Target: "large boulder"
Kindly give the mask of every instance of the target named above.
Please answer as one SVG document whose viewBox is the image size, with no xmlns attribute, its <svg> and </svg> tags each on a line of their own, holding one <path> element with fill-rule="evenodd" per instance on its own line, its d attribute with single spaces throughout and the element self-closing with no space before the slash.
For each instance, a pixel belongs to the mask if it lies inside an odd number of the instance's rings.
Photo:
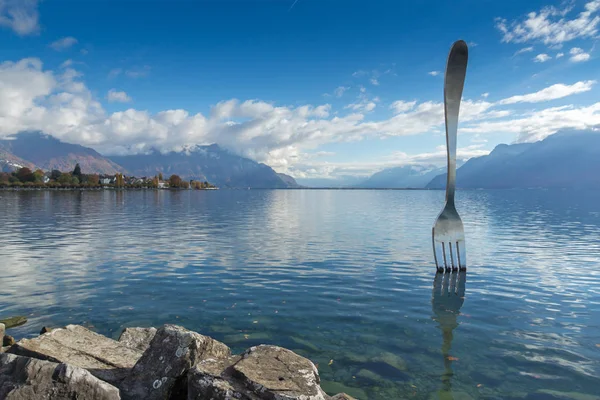
<svg viewBox="0 0 600 400">
<path fill-rule="evenodd" d="M 324 400 L 328 397 L 319 386 L 320 378 L 316 366 L 309 360 L 289 350 L 277 346 L 261 345 L 249 349 L 242 354 L 242 359 L 233 366 L 235 376 L 254 392 L 267 399 L 288 400 Z"/>
<path fill-rule="evenodd" d="M 228 400 L 232 399 L 245 400 L 259 400 L 260 398 L 242 384 L 243 383 L 233 377 L 233 365 L 241 360 L 241 356 L 234 356 L 224 359 L 208 359 L 202 361 L 189 371 L 188 376 L 188 400 L 202 400 L 206 399 L 217 400 Z"/>
<path fill-rule="evenodd" d="M 0 338 L 3 338 L 5 334 L 5 330 L 6 330 L 5 324 L 1 323 L 0 324 Z"/>
<path fill-rule="evenodd" d="M 156 399 L 185 398 L 187 391 L 187 371 L 201 361 L 208 358 L 225 358 L 231 355 L 230 349 L 224 344 L 213 339 L 174 325 L 165 325 L 157 331 L 148 348 L 120 387 L 124 399 L 144 399 L 151 400 Z"/>
<path fill-rule="evenodd" d="M 205 399 L 224 400 L 234 399 L 249 400 L 261 399 L 272 400 L 324 400 L 329 398 L 319 386 L 320 379 L 315 365 L 310 361 L 289 350 L 280 347 L 264 345 L 250 348 L 240 356 L 221 360 L 207 359 L 197 364 L 195 368 L 191 370 L 188 376 L 188 400 L 201 400 Z"/>
<path fill-rule="evenodd" d="M 120 396 L 117 388 L 96 378 L 84 369 L 65 364 L 61 364 L 8 354 L 0 354 L 0 399 L 13 400 L 28 400 L 32 399 L 61 400 L 83 399 L 90 400 L 119 400 Z"/>
<path fill-rule="evenodd" d="M 23 339 L 12 346 L 8 351 L 9 353 L 62 363 L 86 369 L 95 376 L 116 386 L 122 381 L 142 355 L 142 352 L 138 351 L 116 341 L 95 333 L 83 327 L 75 325 L 70 325 L 64 328 L 57 329 L 33 339 Z"/>
<path fill-rule="evenodd" d="M 118 340 L 121 343 L 131 348 L 133 348 L 143 352 L 148 348 L 157 331 L 157 329 L 153 327 L 148 328 L 126 328 L 121 334 Z"/>
</svg>

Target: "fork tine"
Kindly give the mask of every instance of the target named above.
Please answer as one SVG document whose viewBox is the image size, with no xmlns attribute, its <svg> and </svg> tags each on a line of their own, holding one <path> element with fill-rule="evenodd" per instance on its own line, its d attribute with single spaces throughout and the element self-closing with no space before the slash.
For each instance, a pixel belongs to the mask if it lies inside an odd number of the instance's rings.
<svg viewBox="0 0 600 400">
<path fill-rule="evenodd" d="M 450 270 L 449 269 L 448 256 L 447 257 L 446 243 L 444 242 L 442 242 L 442 249 L 444 265 L 446 271 Z"/>
<path fill-rule="evenodd" d="M 444 263 L 443 248 L 443 244 L 440 242 L 435 241 L 433 242 L 434 252 L 434 257 L 436 265 L 437 272 L 444 272 L 445 267 Z"/>
<path fill-rule="evenodd" d="M 453 271 L 459 270 L 458 269 L 458 264 L 455 259 L 455 258 L 457 254 L 456 247 L 455 248 L 454 252 L 453 250 L 453 244 L 452 242 L 448 242 L 449 254 L 450 262 L 452 270 Z M 454 244 L 455 247 L 457 245 L 455 244 Z"/>
</svg>

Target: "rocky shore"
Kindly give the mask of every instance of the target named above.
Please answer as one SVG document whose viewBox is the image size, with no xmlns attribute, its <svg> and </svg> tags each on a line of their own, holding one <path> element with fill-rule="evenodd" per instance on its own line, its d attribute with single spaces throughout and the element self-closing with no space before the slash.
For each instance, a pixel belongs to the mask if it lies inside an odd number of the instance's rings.
<svg viewBox="0 0 600 400">
<path fill-rule="evenodd" d="M 21 340 L 15 343 L 4 335 L 5 326 L 0 322 L 0 336 L 8 346 L 0 348 L 0 399 L 22 400 L 31 399 L 65 400 L 69 399 L 104 400 L 122 399 L 247 400 L 349 400 L 354 398 L 342 393 L 330 397 L 321 389 L 318 370 L 311 361 L 285 348 L 267 345 L 251 347 L 239 355 L 233 355 L 228 346 L 211 338 L 175 325 L 165 325 L 160 328 L 126 328 L 116 341 L 77 325 L 50 330 L 45 328 L 39 337 Z"/>
</svg>

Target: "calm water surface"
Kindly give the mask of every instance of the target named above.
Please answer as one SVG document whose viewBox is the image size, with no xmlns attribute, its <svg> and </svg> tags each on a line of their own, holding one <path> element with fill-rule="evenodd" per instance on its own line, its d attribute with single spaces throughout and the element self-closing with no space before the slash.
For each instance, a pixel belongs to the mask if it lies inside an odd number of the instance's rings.
<svg viewBox="0 0 600 400">
<path fill-rule="evenodd" d="M 326 391 L 333 393 L 343 390 L 360 399 L 556 399 L 560 392 L 595 400 L 600 393 L 600 192 L 539 191 L 470 191 L 458 193 L 459 210 L 465 223 L 470 268 L 466 276 L 435 280 L 430 240 L 431 226 L 443 204 L 443 191 L 220 191 L 58 192 L 0 192 L 0 315 L 29 315 L 30 323 L 11 331 L 17 337 L 35 336 L 43 325 L 82 324 L 116 339 L 124 327 L 175 323 L 219 339 L 237 351 L 266 342 L 287 347 L 317 362 Z"/>
</svg>

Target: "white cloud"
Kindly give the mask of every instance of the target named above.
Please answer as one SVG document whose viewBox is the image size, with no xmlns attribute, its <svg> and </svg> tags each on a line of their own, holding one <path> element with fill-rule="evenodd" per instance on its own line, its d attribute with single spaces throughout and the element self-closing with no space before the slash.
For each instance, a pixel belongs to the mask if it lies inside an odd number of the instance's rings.
<svg viewBox="0 0 600 400">
<path fill-rule="evenodd" d="M 575 47 L 571 49 L 569 53 L 571 54 L 570 60 L 573 62 L 583 62 L 589 60 L 590 56 L 591 55 L 583 51 L 583 49 L 576 47 Z"/>
<path fill-rule="evenodd" d="M 0 0 L 0 27 L 6 27 L 12 30 L 19 35 L 23 36 L 26 35 L 35 34 L 39 32 L 39 23 L 38 0 Z"/>
<path fill-rule="evenodd" d="M 343 96 L 344 92 L 348 90 L 349 88 L 350 87 L 340 86 L 334 90 L 334 95 L 339 98 Z"/>
<path fill-rule="evenodd" d="M 370 81 L 372 85 L 378 86 L 379 84 L 379 83 L 378 79 L 374 78 L 371 78 Z"/>
<path fill-rule="evenodd" d="M 356 78 L 368 75 L 369 73 L 366 71 L 362 70 L 358 70 L 353 73 L 352 76 Z"/>
<path fill-rule="evenodd" d="M 568 18 L 567 16 L 571 10 L 570 6 L 561 10 L 554 7 L 545 7 L 537 12 L 531 12 L 521 21 L 515 21 L 509 22 L 505 19 L 499 18 L 496 19 L 496 26 L 503 35 L 502 41 L 508 43 L 512 42 L 517 43 L 522 43 L 532 41 L 540 41 L 547 45 L 558 45 L 572 40 L 578 38 L 586 38 L 596 36 L 600 19 L 596 14 L 600 8 L 600 0 L 594 0 L 585 4 L 584 10 L 575 17 Z"/>
<path fill-rule="evenodd" d="M 519 50 L 515 52 L 513 56 L 517 56 L 517 55 L 529 52 L 532 52 L 534 49 L 534 47 L 530 46 L 531 47 L 526 47 Z"/>
<path fill-rule="evenodd" d="M 434 152 L 430 152 L 415 154 L 409 154 L 402 152 L 394 152 L 384 157 L 380 160 L 371 162 L 332 162 L 315 160 L 312 154 L 299 154 L 298 162 L 289 167 L 289 171 L 295 178 L 300 179 L 315 179 L 314 178 L 334 180 L 349 176 L 354 176 L 366 178 L 377 172 L 387 168 L 409 165 L 423 165 L 439 167 L 446 165 L 447 159 L 446 146 L 437 146 Z M 461 160 L 466 160 L 473 157 L 483 156 L 489 154 L 488 150 L 482 149 L 483 144 L 477 144 L 457 149 L 457 158 Z"/>
<path fill-rule="evenodd" d="M 524 95 L 519 95 L 501 100 L 498 104 L 505 105 L 519 103 L 534 103 L 558 99 L 575 94 L 589 91 L 596 82 L 592 80 L 587 81 L 581 81 L 572 85 L 556 84 L 543 89 L 537 92 Z"/>
<path fill-rule="evenodd" d="M 417 102 L 415 101 L 410 101 L 410 102 L 399 100 L 394 102 L 393 102 L 390 108 L 394 110 L 395 113 L 401 113 L 409 111 L 414 108 Z"/>
<path fill-rule="evenodd" d="M 430 75 L 433 76 L 437 76 L 442 72 L 438 71 L 431 71 L 427 73 Z"/>
<path fill-rule="evenodd" d="M 369 112 L 376 108 L 376 103 L 371 101 L 365 101 L 363 102 L 353 103 L 348 105 L 343 108 L 348 109 L 350 109 L 354 111 Z"/>
<path fill-rule="evenodd" d="M 600 127 L 600 102 L 584 107 L 576 107 L 571 105 L 556 107 L 525 113 L 519 117 L 500 121 L 482 121 L 461 128 L 461 133 L 512 133 L 517 135 L 517 142 L 530 142 L 540 140 L 563 129 L 574 129 L 579 130 L 590 129 Z"/>
<path fill-rule="evenodd" d="M 107 100 L 110 102 L 130 102 L 132 99 L 128 96 L 126 92 L 122 91 L 118 91 L 115 89 L 110 89 L 108 92 L 107 96 Z"/>
<path fill-rule="evenodd" d="M 148 76 L 150 72 L 151 68 L 150 66 L 146 65 L 145 66 L 137 68 L 130 69 L 125 71 L 125 75 L 132 78 L 140 78 Z"/>
<path fill-rule="evenodd" d="M 120 68 L 117 68 L 110 70 L 108 76 L 109 78 L 113 78 L 118 76 L 124 71 Z"/>
<path fill-rule="evenodd" d="M 63 62 L 60 66 L 60 68 L 65 68 L 69 67 L 73 65 L 73 61 L 71 59 L 67 59 L 67 60 Z"/>
<path fill-rule="evenodd" d="M 65 50 L 69 48 L 78 43 L 77 39 L 69 36 L 70 37 L 65 37 L 55 41 L 49 45 L 51 46 L 50 47 L 57 51 L 60 51 Z"/>
<path fill-rule="evenodd" d="M 534 59 L 533 57 L 534 62 L 542 63 L 547 61 L 551 59 L 552 58 L 548 55 L 544 53 L 540 54 L 538 54 Z"/>
<path fill-rule="evenodd" d="M 560 58 L 564 56 L 564 53 L 560 52 L 561 53 L 557 53 L 555 57 L 556 59 Z"/>
<path fill-rule="evenodd" d="M 489 96 L 489 93 L 487 92 L 484 93 L 483 94 L 482 92 L 481 97 L 486 98 Z"/>
</svg>

